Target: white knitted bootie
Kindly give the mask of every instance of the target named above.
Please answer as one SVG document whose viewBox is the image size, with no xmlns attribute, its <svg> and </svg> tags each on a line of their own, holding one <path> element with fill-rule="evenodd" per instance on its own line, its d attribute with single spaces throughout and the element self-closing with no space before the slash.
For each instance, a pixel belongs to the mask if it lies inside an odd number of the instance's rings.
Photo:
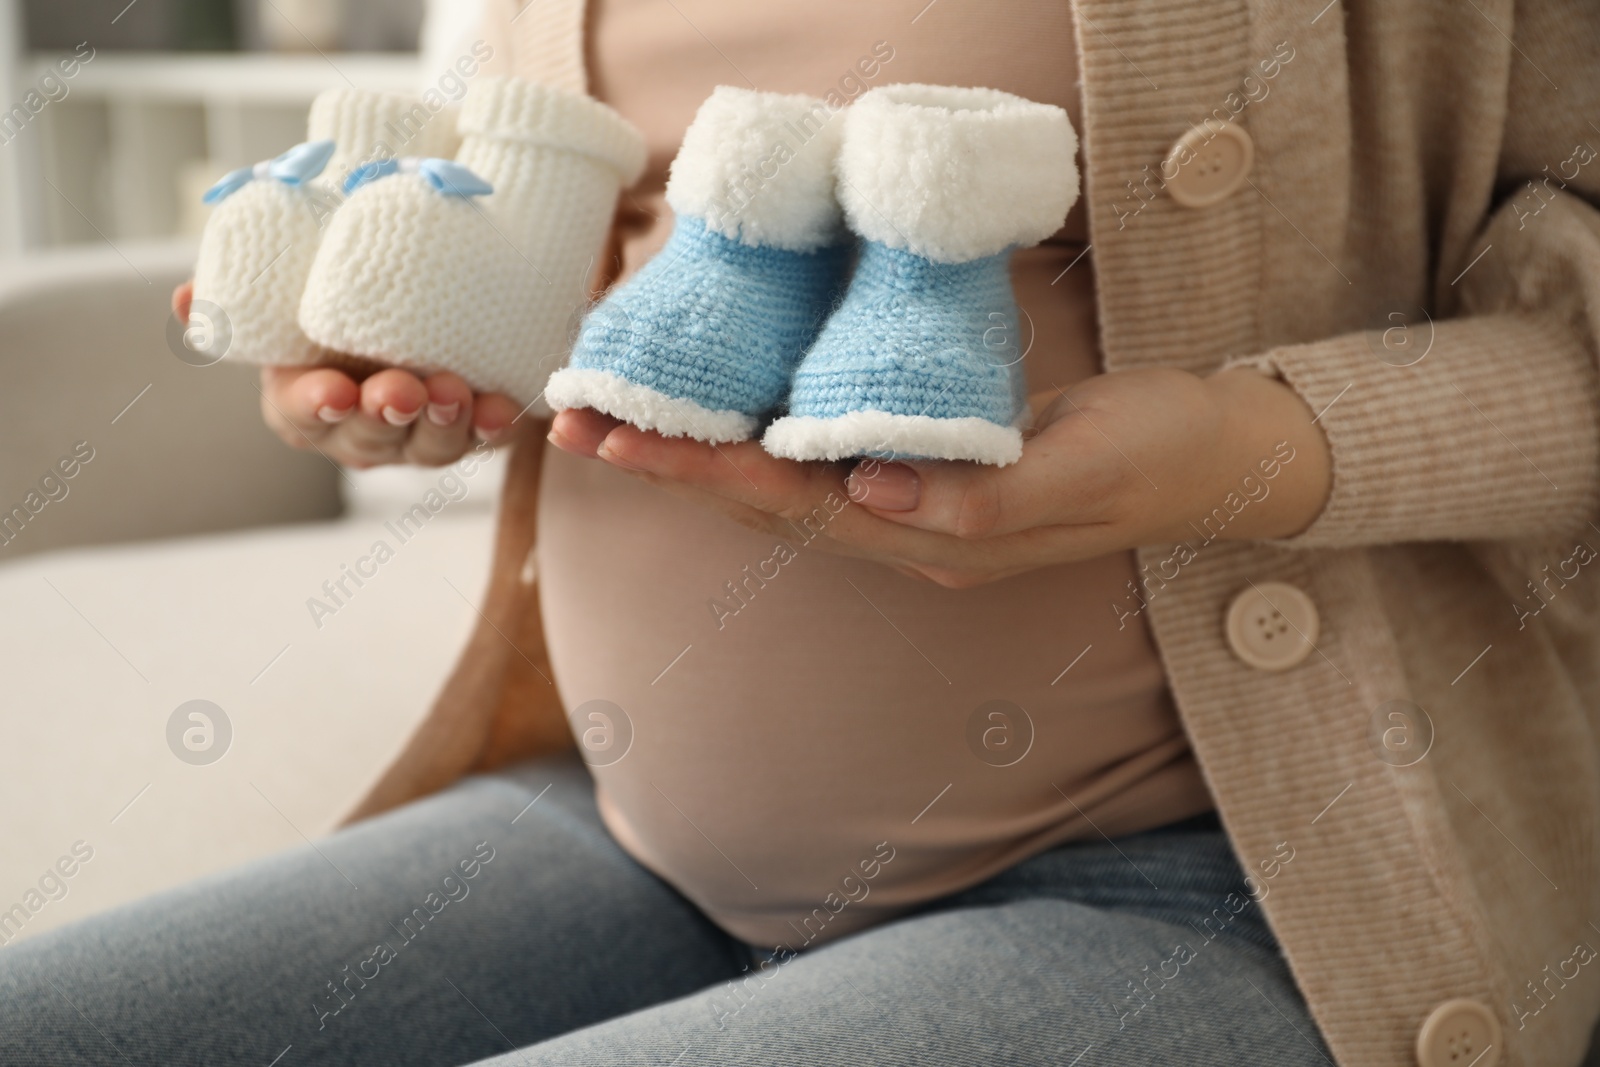
<svg viewBox="0 0 1600 1067">
<path fill-rule="evenodd" d="M 565 358 L 578 316 L 586 304 L 591 274 L 613 217 L 619 189 L 637 179 L 645 163 L 645 143 L 639 132 L 608 107 L 583 94 L 511 78 L 487 77 L 472 85 L 457 123 L 463 140 L 455 160 L 408 159 L 353 174 L 348 202 L 331 223 L 313 265 L 300 310 L 300 324 L 312 341 L 333 349 L 428 373 L 445 370 L 460 374 L 475 390 L 505 393 L 525 406 L 540 400 L 544 383 Z"/>
<path fill-rule="evenodd" d="M 216 205 L 203 233 L 196 266 L 188 335 L 190 347 L 203 357 L 259 363 L 302 364 L 316 361 L 320 355 L 298 326 L 298 309 L 311 267 L 327 226 L 344 198 L 338 185 L 347 171 L 402 150 L 431 154 L 453 154 L 457 141 L 452 114 L 432 111 L 416 99 L 398 94 L 339 89 L 320 94 L 308 115 L 308 142 L 271 161 L 230 173 L 207 193 L 206 201 Z"/>
</svg>

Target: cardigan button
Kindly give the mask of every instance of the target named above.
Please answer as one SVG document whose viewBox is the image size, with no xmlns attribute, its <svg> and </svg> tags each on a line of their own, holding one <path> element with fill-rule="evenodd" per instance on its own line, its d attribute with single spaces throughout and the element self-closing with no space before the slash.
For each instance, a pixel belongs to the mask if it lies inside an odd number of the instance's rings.
<svg viewBox="0 0 1600 1067">
<path fill-rule="evenodd" d="M 1495 1067 L 1501 1060 L 1501 1029 L 1499 1021 L 1491 1010 L 1479 1001 L 1470 999 L 1454 999 L 1439 1005 L 1430 1013 L 1422 1025 L 1417 1038 L 1416 1055 L 1419 1067 Z"/>
<path fill-rule="evenodd" d="M 1241 661 L 1260 670 L 1281 671 L 1297 665 L 1309 655 L 1319 635 L 1319 616 L 1310 598 L 1295 586 L 1281 582 L 1262 582 L 1253 584 L 1234 598 L 1226 614 L 1225 633 L 1230 648 Z"/>
<path fill-rule="evenodd" d="M 1160 168 L 1166 190 L 1175 202 L 1187 208 L 1206 208 L 1222 202 L 1244 183 L 1253 165 L 1254 154 L 1253 141 L 1247 132 L 1235 122 L 1219 126 L 1200 125 L 1189 130 L 1173 145 Z"/>
</svg>

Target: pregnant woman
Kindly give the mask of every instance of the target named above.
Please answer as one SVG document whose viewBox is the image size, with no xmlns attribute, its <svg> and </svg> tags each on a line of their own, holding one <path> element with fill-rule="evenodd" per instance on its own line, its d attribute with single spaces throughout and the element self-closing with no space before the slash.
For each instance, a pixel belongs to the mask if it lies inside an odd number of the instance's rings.
<svg viewBox="0 0 1600 1067">
<path fill-rule="evenodd" d="M 892 82 L 989 87 L 1064 109 L 1079 133 L 1083 196 L 1058 234 L 1012 258 L 1033 419 L 1018 463 L 792 462 L 747 441 L 718 446 L 644 431 L 589 409 L 544 420 L 453 375 L 327 365 L 265 371 L 266 418 L 286 441 L 355 465 L 454 462 L 481 438 L 513 449 L 485 619 L 430 717 L 341 832 L 0 952 L 0 1059 L 9 1064 L 404 1065 L 1140 1065 L 1159 1063 L 1461 1067 L 1580 1063 L 1600 1001 L 1588 963 L 1600 942 L 1597 580 L 1580 569 L 1599 545 L 1600 129 L 1600 14 L 1572 3 L 1396 4 L 885 1 L 536 0 L 490 19 L 488 72 L 529 77 L 554 54 L 587 71 L 587 90 L 646 134 L 646 174 L 621 196 L 600 287 L 627 282 L 673 233 L 667 170 L 697 109 L 719 84 L 852 102 Z"/>
</svg>

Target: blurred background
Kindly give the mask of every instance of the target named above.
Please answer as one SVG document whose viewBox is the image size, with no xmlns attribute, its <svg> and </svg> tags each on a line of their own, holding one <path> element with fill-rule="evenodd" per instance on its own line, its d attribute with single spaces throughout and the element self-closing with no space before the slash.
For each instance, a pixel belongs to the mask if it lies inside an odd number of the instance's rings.
<svg viewBox="0 0 1600 1067">
<path fill-rule="evenodd" d="M 340 85 L 419 92 L 425 84 L 429 45 L 440 73 L 448 67 L 450 47 L 471 30 L 479 5 L 470 0 L 425 4 L 423 0 L 63 0 L 0 0 L 0 71 L 7 89 L 0 132 L 6 156 L 0 175 L 0 250 L 11 253 L 93 241 L 195 235 L 204 221 L 198 195 L 222 172 L 267 158 L 302 140 L 306 107 L 318 91 Z M 90 56 L 71 77 L 63 77 L 59 63 Z M 419 51 L 425 24 L 429 39 Z"/>
<path fill-rule="evenodd" d="M 435 85 L 477 38 L 478 0 L 0 0 L 0 629 L 0 738 L 8 758 L 0 782 L 0 948 L 105 908 L 328 832 L 394 753 L 426 711 L 468 634 L 485 584 L 501 460 L 477 469 L 346 471 L 314 452 L 289 450 L 263 426 L 256 370 L 228 363 L 198 366 L 169 310 L 170 291 L 190 274 L 205 214 L 199 196 L 222 173 L 274 156 L 304 139 L 306 110 L 316 93 L 339 86 L 417 93 Z M 60 896 L 40 888 L 41 874 L 80 841 L 95 852 Z M 392 525 L 433 490 L 448 502 L 402 541 Z M 395 555 L 359 586 L 344 576 L 381 540 Z"/>
</svg>

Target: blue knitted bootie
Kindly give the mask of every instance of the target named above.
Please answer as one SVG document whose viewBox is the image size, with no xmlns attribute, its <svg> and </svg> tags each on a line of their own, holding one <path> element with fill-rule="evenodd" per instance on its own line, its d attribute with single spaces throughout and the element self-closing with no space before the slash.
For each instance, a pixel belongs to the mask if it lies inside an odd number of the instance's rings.
<svg viewBox="0 0 1600 1067">
<path fill-rule="evenodd" d="M 944 264 L 876 242 L 866 242 L 847 297 L 796 372 L 787 415 L 770 427 L 763 444 L 773 454 L 794 459 L 839 459 L 858 455 L 890 459 L 962 459 L 1005 464 L 1020 457 L 1021 437 L 1018 421 L 1025 409 L 1026 393 L 1007 252 L 960 264 Z"/>
<path fill-rule="evenodd" d="M 840 197 L 849 226 L 864 242 L 848 293 L 796 371 L 786 414 L 769 428 L 762 443 L 773 455 L 798 460 L 835 460 L 853 457 L 966 460 L 1005 466 L 1020 458 L 1027 407 L 1017 310 L 1007 269 L 1011 250 L 1038 243 L 1058 230 L 1077 195 L 1076 137 L 1064 111 L 994 90 L 895 84 L 871 91 L 854 104 L 844 123 L 838 166 Z"/>
<path fill-rule="evenodd" d="M 582 325 L 569 365 L 551 378 L 544 395 L 554 409 L 590 407 L 649 430 L 713 442 L 741 441 L 753 436 L 763 417 L 782 407 L 796 365 L 816 337 L 844 284 L 851 252 L 834 189 L 833 165 L 841 124 L 821 99 L 719 87 L 700 109 L 673 164 L 666 199 L 677 215 L 673 234 L 661 252 L 589 314 Z"/>
</svg>

